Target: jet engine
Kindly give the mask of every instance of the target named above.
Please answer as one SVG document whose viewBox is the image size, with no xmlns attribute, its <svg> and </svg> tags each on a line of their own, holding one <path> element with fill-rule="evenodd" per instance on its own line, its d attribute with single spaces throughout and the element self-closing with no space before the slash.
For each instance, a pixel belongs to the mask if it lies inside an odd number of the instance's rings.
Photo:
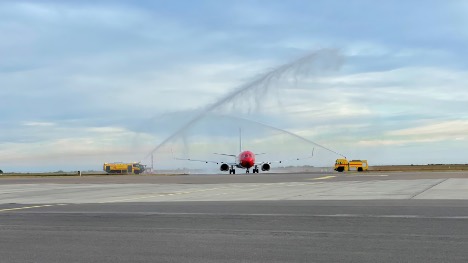
<svg viewBox="0 0 468 263">
<path fill-rule="evenodd" d="M 270 169 L 270 164 L 266 163 L 264 163 L 263 165 L 262 163 L 261 170 L 264 171 L 269 171 Z"/>
<path fill-rule="evenodd" d="M 229 169 L 229 165 L 224 163 L 220 166 L 220 170 L 223 171 L 228 171 Z"/>
</svg>

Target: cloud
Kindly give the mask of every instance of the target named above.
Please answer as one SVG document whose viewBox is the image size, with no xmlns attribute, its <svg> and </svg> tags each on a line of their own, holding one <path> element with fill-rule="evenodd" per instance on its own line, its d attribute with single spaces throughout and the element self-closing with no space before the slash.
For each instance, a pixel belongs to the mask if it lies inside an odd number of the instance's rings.
<svg viewBox="0 0 468 263">
<path fill-rule="evenodd" d="M 436 122 L 432 121 L 428 123 L 419 125 L 414 127 L 389 131 L 384 134 L 385 139 L 362 140 L 358 143 L 364 146 L 392 146 L 394 145 L 399 146 L 419 144 L 431 145 L 435 145 L 435 143 L 452 141 L 464 144 L 468 143 L 468 139 L 466 135 L 468 132 L 468 120 L 453 120 L 451 121 L 446 121 Z"/>
<path fill-rule="evenodd" d="M 120 127 L 94 127 L 84 128 L 82 127 L 72 128 L 62 125 L 28 125 L 29 128 L 21 128 L 24 137 L 28 137 L 34 134 L 38 139 L 34 141 L 8 141 L 0 142 L 0 157 L 5 168 L 20 167 L 22 171 L 39 171 L 45 169 L 49 171 L 64 170 L 100 170 L 102 163 L 110 161 L 125 160 L 138 161 L 138 157 L 142 156 L 141 152 L 149 151 L 142 142 L 155 140 L 157 138 L 141 134 L 138 134 Z"/>
<path fill-rule="evenodd" d="M 409 136 L 413 135 L 422 136 L 445 136 L 452 139 L 455 135 L 457 139 L 461 136 L 466 136 L 468 133 L 468 120 L 455 120 L 453 121 L 447 121 L 428 124 L 422 126 L 389 132 L 388 134 L 394 136 Z"/>
<path fill-rule="evenodd" d="M 34 122 L 24 122 L 23 125 L 28 126 L 35 126 L 44 127 L 57 125 L 55 123 L 47 122 L 36 122 L 32 121 Z"/>
</svg>

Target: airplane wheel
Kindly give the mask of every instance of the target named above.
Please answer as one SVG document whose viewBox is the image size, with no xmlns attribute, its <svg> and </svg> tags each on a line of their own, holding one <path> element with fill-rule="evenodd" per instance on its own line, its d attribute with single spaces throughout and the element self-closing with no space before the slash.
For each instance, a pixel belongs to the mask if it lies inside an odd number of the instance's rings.
<svg viewBox="0 0 468 263">
<path fill-rule="evenodd" d="M 233 174 L 236 174 L 235 169 L 233 169 Z"/>
</svg>

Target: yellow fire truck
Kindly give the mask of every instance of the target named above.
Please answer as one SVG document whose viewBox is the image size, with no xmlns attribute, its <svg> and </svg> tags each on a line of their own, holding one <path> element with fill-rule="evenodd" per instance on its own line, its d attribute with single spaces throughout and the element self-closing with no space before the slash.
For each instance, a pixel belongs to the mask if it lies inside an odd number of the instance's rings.
<svg viewBox="0 0 468 263">
<path fill-rule="evenodd" d="M 146 167 L 146 166 L 141 164 L 137 162 L 131 163 L 125 163 L 117 162 L 115 163 L 104 163 L 103 168 L 104 171 L 109 174 L 138 174 L 143 173 Z"/>
<path fill-rule="evenodd" d="M 339 172 L 355 170 L 359 172 L 366 171 L 368 170 L 368 165 L 367 160 L 353 160 L 349 161 L 346 159 L 337 159 L 335 163 L 335 167 L 334 170 Z"/>
</svg>

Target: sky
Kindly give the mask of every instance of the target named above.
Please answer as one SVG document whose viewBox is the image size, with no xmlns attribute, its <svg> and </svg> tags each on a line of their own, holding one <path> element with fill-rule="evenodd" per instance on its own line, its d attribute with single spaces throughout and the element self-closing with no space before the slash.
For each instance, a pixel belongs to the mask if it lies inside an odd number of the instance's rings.
<svg viewBox="0 0 468 263">
<path fill-rule="evenodd" d="M 103 162 L 138 161 L 150 165 L 152 155 L 155 169 L 199 168 L 217 171 L 206 164 L 177 161 L 177 157 L 199 159 L 221 160 L 213 152 L 238 153 L 239 127 L 242 131 L 243 148 L 263 153 L 264 161 L 293 159 L 314 153 L 314 157 L 290 165 L 332 166 L 341 155 L 351 159 L 367 159 L 370 165 L 401 164 L 468 163 L 468 52 L 468 3 L 464 1 L 302 1 L 46 1 L 0 1 L 0 169 L 11 172 L 101 170 Z"/>
</svg>

